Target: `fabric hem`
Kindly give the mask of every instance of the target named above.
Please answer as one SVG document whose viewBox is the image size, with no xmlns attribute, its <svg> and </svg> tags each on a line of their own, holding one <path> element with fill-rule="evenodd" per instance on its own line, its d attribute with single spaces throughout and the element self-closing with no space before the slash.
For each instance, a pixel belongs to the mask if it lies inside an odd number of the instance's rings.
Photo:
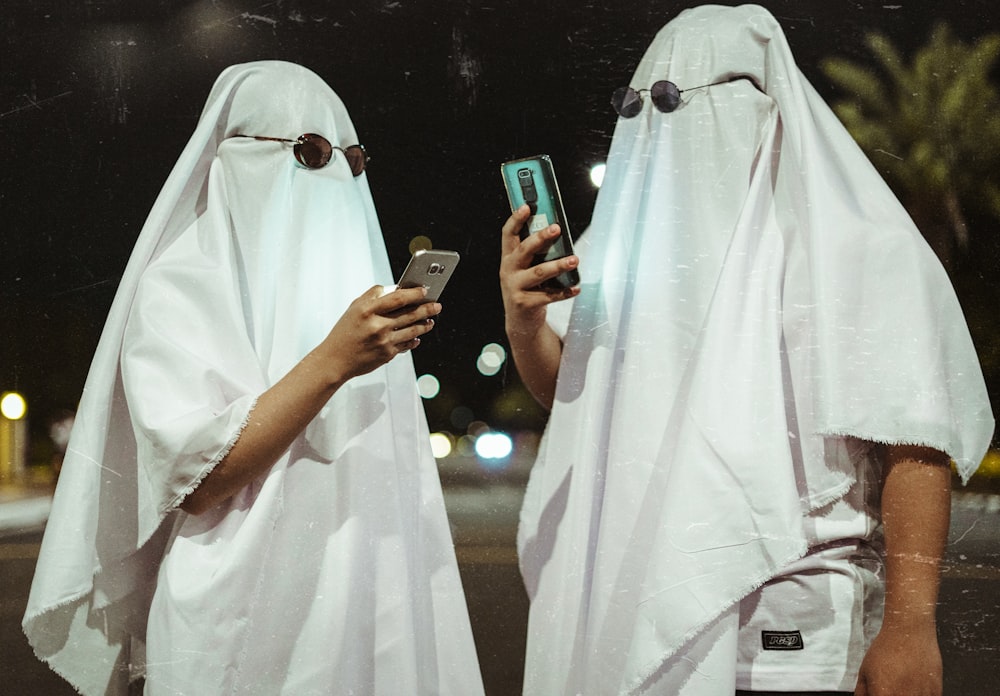
<svg viewBox="0 0 1000 696">
<path fill-rule="evenodd" d="M 59 653 L 55 653 L 51 655 L 45 655 L 39 652 L 28 632 L 33 623 L 43 618 L 47 615 L 86 600 L 93 588 L 87 588 L 66 599 L 30 615 L 25 615 L 21 623 L 21 630 L 27 639 L 35 657 L 71 686 L 76 693 L 87 696 L 87 693 L 70 670 L 62 666 L 58 661 Z M 135 674 L 130 669 L 128 679 L 129 686 L 145 676 L 144 674 Z M 95 575 L 101 570 L 97 569 Z"/>
<path fill-rule="evenodd" d="M 954 465 L 964 486 L 979 467 L 979 462 L 971 462 L 967 460 L 960 462 L 953 457 L 951 453 L 952 447 L 950 443 L 945 443 L 924 437 L 914 437 L 904 436 L 892 438 L 888 438 L 877 436 L 851 428 L 831 428 L 818 433 L 823 436 L 840 437 L 853 437 L 880 444 L 887 445 L 915 446 L 930 447 L 946 454 Z"/>
<path fill-rule="evenodd" d="M 221 460 L 227 456 L 247 426 L 257 400 L 254 399 L 239 428 L 220 452 L 188 487 L 172 501 L 170 505 L 163 511 L 165 515 L 174 510 L 202 482 Z M 83 589 L 65 599 L 50 605 L 30 615 L 26 614 L 22 621 L 22 629 L 44 615 L 62 608 L 86 597 L 93 589 L 91 581 L 91 586 Z M 95 564 L 93 571 L 94 576 L 99 575 L 104 569 L 103 564 Z M 136 551 L 142 548 L 150 538 L 145 538 L 138 543 Z"/>
<path fill-rule="evenodd" d="M 49 614 L 86 598 L 93 588 L 89 588 L 81 591 L 77 594 L 31 615 L 26 615 L 21 622 L 21 629 L 29 644 L 35 657 L 46 665 L 54 672 L 70 684 L 77 693 L 85 694 L 73 679 L 55 664 L 50 659 L 56 655 L 45 656 L 39 653 L 30 636 L 28 630 L 31 624 Z"/>
<path fill-rule="evenodd" d="M 82 694 L 86 693 L 78 683 L 77 679 L 71 675 L 72 669 L 68 669 L 59 662 L 59 653 L 48 655 L 40 654 L 31 637 L 34 624 L 47 616 L 81 602 L 86 602 L 89 595 L 93 592 L 94 582 L 93 578 L 103 572 L 104 568 L 103 564 L 94 564 L 89 586 L 56 603 L 51 604 L 23 617 L 21 624 L 22 633 L 26 636 L 36 658 L 71 685 L 76 692 Z M 237 430 L 223 448 L 209 463 L 194 481 L 164 509 L 160 510 L 160 525 L 166 516 L 178 507 L 183 501 L 204 479 L 230 451 L 245 430 L 257 401 L 256 397 L 251 403 L 246 415 Z M 147 536 L 139 540 L 137 546 L 127 557 L 137 553 L 156 533 L 156 529 Z M 129 680 L 130 684 L 143 676 L 142 674 L 133 674 L 130 669 Z"/>
<path fill-rule="evenodd" d="M 160 511 L 163 516 L 177 509 L 191 493 L 193 493 L 204 480 L 214 469 L 230 452 L 242 435 L 246 428 L 258 400 L 254 398 L 238 428 L 221 450 L 206 465 L 198 475 L 191 481 L 187 487 L 176 496 L 165 508 Z"/>
<path fill-rule="evenodd" d="M 639 676 L 631 680 L 626 684 L 625 693 L 633 696 L 641 693 L 643 688 L 661 666 L 682 647 L 694 639 L 706 629 L 710 623 L 742 599 L 761 587 L 775 575 L 766 573 L 764 576 L 744 586 L 736 597 L 718 608 L 711 618 L 696 627 L 683 636 L 676 644 L 663 651 L 663 655 L 658 660 L 639 671 Z M 780 568 L 804 557 L 808 550 L 808 544 L 804 539 L 799 549 L 776 566 Z"/>
<path fill-rule="evenodd" d="M 58 667 L 39 655 L 35 651 L 35 656 L 42 661 L 55 673 L 69 684 L 74 690 L 74 691 L 82 696 L 86 696 L 85 692 L 62 670 Z"/>
<path fill-rule="evenodd" d="M 848 492 L 858 481 L 857 477 L 853 476 L 847 476 L 841 484 L 822 493 L 815 497 L 808 500 L 807 512 L 811 513 L 844 497 Z"/>
<path fill-rule="evenodd" d="M 750 691 L 772 691 L 794 689 L 794 693 L 820 691 L 830 691 L 830 685 L 843 685 L 848 682 L 857 680 L 857 674 L 846 672 L 842 669 L 831 668 L 805 672 L 801 671 L 791 672 L 780 670 L 756 670 L 738 669 L 736 673 L 736 689 Z"/>
</svg>

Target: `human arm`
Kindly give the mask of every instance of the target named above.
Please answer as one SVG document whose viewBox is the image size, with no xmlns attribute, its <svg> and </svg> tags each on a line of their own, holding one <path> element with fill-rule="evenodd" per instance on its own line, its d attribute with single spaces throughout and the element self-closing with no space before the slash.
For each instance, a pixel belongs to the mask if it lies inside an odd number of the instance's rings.
<svg viewBox="0 0 1000 696">
<path fill-rule="evenodd" d="M 537 401 L 548 410 L 552 407 L 562 347 L 561 340 L 545 321 L 547 304 L 579 295 L 579 287 L 554 289 L 541 287 L 542 282 L 578 266 L 578 258 L 574 255 L 532 266 L 533 256 L 544 251 L 561 233 L 558 225 L 552 224 L 521 241 L 519 233 L 530 214 L 529 206 L 523 205 L 508 218 L 502 229 L 501 261 L 499 274 L 505 314 L 505 327 L 515 365 L 524 384 Z"/>
<path fill-rule="evenodd" d="M 928 447 L 895 445 L 885 447 L 885 471 L 882 495 L 882 513 L 886 552 L 886 593 L 883 626 L 862 662 L 855 696 L 940 696 L 942 692 L 942 661 L 936 633 L 936 607 L 940 582 L 940 563 L 947 541 L 950 511 L 950 473 L 948 455 Z"/>
<path fill-rule="evenodd" d="M 433 328 L 433 317 L 442 310 L 439 303 L 425 303 L 396 316 L 390 316 L 408 305 L 418 302 L 426 291 L 422 288 L 403 289 L 383 295 L 381 286 L 375 286 L 354 301 L 322 342 L 289 371 L 284 377 L 259 396 L 244 430 L 228 453 L 182 503 L 180 508 L 192 514 L 201 514 L 223 501 L 266 472 L 319 412 L 336 391 L 352 378 L 370 372 L 398 355 L 419 345 L 421 336 Z"/>
</svg>

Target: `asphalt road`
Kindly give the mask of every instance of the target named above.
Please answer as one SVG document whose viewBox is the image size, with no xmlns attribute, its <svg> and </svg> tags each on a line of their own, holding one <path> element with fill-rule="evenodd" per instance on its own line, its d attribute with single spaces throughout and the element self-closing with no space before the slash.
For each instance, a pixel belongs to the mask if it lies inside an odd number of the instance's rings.
<svg viewBox="0 0 1000 696">
<path fill-rule="evenodd" d="M 488 696 L 515 696 L 520 690 L 527 602 L 517 569 L 514 544 L 520 489 L 506 485 L 447 489 L 446 498 Z M 945 696 L 991 696 L 996 693 L 996 679 L 1000 672 L 1000 496 L 956 494 L 953 506 L 951 539 L 944 567 L 939 615 L 939 633 L 945 664 Z M 0 657 L 0 693 L 4 696 L 72 696 L 76 692 L 34 657 L 19 628 L 41 536 L 40 528 L 35 528 L 9 531 L 0 536 Z"/>
</svg>

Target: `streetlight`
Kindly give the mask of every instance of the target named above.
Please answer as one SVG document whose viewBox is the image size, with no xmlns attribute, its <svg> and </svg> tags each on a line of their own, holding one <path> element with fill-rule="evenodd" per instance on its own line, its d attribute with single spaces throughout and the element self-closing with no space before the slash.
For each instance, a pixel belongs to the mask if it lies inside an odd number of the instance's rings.
<svg viewBox="0 0 1000 696">
<path fill-rule="evenodd" d="M 5 392 L 0 399 L 0 414 L 6 419 L 12 421 L 17 421 L 22 419 L 26 413 L 26 403 L 23 397 L 19 393 L 13 392 Z"/>
<path fill-rule="evenodd" d="M 0 485 L 20 482 L 25 471 L 27 447 L 27 405 L 25 399 L 18 392 L 4 392 L 0 397 Z"/>
</svg>

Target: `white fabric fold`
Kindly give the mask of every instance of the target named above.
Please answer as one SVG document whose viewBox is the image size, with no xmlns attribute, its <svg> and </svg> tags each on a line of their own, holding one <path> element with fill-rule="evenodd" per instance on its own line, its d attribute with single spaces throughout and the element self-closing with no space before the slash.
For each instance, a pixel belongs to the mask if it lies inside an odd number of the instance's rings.
<svg viewBox="0 0 1000 696">
<path fill-rule="evenodd" d="M 763 7 L 705 6 L 684 12 L 658 32 L 630 84 L 640 90 L 666 78 L 683 90 L 681 108 L 664 115 L 647 101 L 638 117 L 618 120 L 591 225 L 580 243 L 582 292 L 572 303 L 554 405 L 525 497 L 518 537 L 522 571 L 531 598 L 525 694 L 683 693 L 683 682 L 665 676 L 677 659 L 706 652 L 696 641 L 714 620 L 808 548 L 803 515 L 844 495 L 855 481 L 852 463 L 826 444 L 850 435 L 878 442 L 924 444 L 950 453 L 966 479 L 980 462 L 994 428 L 981 371 L 953 290 L 939 264 L 887 186 L 799 71 L 776 21 Z M 550 307 L 554 327 L 566 308 Z M 748 77 L 701 89 L 691 88 L 740 76 Z"/>
<path fill-rule="evenodd" d="M 339 152 L 325 168 L 309 170 L 294 162 L 291 144 L 234 137 L 238 134 L 288 138 L 315 131 L 342 148 L 359 141 L 341 100 L 312 72 L 290 63 L 264 61 L 234 66 L 219 76 L 193 137 L 168 179 L 136 243 L 94 360 L 62 472 L 23 623 L 37 654 L 85 694 L 124 694 L 128 679 L 146 673 L 146 694 L 268 693 L 482 694 L 482 684 L 434 459 L 410 357 L 406 354 L 342 387 L 269 472 L 217 508 L 194 518 L 177 507 L 227 453 L 252 415 L 255 400 L 320 342 L 352 301 L 374 284 L 391 282 L 389 265 L 365 174 L 354 178 Z"/>
</svg>

